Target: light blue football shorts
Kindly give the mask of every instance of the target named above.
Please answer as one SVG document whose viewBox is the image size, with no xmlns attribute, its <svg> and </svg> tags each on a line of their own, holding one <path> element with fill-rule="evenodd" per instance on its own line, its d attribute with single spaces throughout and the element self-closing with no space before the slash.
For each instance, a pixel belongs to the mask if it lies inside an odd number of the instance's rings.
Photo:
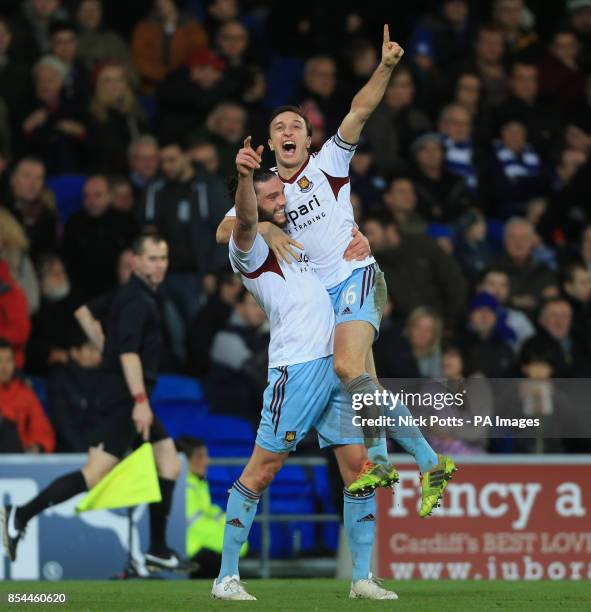
<svg viewBox="0 0 591 612">
<path fill-rule="evenodd" d="M 350 396 L 334 372 L 332 355 L 312 361 L 269 369 L 269 382 L 264 394 L 263 407 L 256 439 L 257 445 L 271 452 L 290 452 L 295 450 L 299 442 L 313 429 L 317 431 L 320 447 L 324 448 L 329 446 L 364 443 L 361 428 L 353 426 L 353 418 L 356 414 L 352 409 Z"/>
<path fill-rule="evenodd" d="M 386 285 L 383 274 L 376 262 L 368 266 L 354 270 L 350 277 L 334 287 L 330 288 L 328 292 L 332 302 L 336 320 L 336 325 L 350 321 L 365 321 L 372 325 L 376 332 L 376 338 L 379 333 L 380 322 L 386 299 Z"/>
</svg>

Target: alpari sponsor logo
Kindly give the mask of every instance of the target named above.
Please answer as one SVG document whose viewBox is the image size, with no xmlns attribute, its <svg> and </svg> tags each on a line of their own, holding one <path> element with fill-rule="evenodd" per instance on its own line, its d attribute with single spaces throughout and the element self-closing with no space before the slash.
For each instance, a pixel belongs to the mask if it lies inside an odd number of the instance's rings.
<svg viewBox="0 0 591 612">
<path fill-rule="evenodd" d="M 302 204 L 286 213 L 292 225 L 292 229 L 296 229 L 300 230 L 307 226 L 311 225 L 325 217 L 325 213 L 321 209 L 321 204 L 315 194 L 307 203 Z"/>
</svg>

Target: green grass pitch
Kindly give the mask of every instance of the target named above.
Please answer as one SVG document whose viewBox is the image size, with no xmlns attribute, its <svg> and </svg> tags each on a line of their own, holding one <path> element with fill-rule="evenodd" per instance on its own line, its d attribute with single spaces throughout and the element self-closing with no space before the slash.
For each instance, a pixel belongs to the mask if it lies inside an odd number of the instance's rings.
<svg viewBox="0 0 591 612">
<path fill-rule="evenodd" d="M 591 610 L 591 582 L 495 582 L 473 581 L 424 581 L 384 582 L 387 586 L 397 591 L 400 600 L 383 602 L 348 599 L 349 582 L 324 579 L 273 579 L 247 581 L 247 589 L 258 598 L 258 602 L 224 602 L 210 599 L 211 581 L 165 580 L 130 581 L 0 582 L 0 610 L 28 610 L 61 609 L 76 611 L 129 611 L 133 610 L 166 612 L 174 610 L 184 610 L 194 612 L 213 612 L 247 608 L 270 612 L 312 612 L 360 610 L 383 611 L 461 612 L 518 610 L 522 612 L 536 611 L 569 612 Z M 7 605 L 8 592 L 41 592 L 48 593 L 66 592 L 69 602 L 64 605 L 51 604 Z"/>
</svg>

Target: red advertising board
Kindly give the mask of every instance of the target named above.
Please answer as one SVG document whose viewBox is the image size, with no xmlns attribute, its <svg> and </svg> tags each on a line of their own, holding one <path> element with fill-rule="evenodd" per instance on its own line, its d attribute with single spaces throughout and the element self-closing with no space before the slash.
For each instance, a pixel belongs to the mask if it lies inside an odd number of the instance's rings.
<svg viewBox="0 0 591 612">
<path fill-rule="evenodd" d="M 381 577 L 398 579 L 581 580 L 591 579 L 591 458 L 550 456 L 538 458 L 503 458 L 496 460 L 492 457 L 457 462 L 459 469 L 448 486 L 441 506 L 430 517 L 422 519 L 416 514 L 419 498 L 418 473 L 414 465 L 398 461 L 400 480 L 392 493 L 388 490 L 380 490 L 378 494 L 377 550 L 378 570 Z"/>
</svg>

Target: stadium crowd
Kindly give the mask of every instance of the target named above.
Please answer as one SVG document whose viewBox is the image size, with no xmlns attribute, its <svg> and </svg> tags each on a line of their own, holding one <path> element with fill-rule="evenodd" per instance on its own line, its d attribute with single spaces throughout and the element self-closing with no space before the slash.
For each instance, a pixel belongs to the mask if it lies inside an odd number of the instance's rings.
<svg viewBox="0 0 591 612">
<path fill-rule="evenodd" d="M 156 225 L 170 245 L 170 269 L 158 297 L 167 337 L 161 370 L 195 376 L 203 383 L 212 411 L 257 421 L 266 380 L 268 328 L 263 312 L 229 269 L 227 248 L 216 245 L 215 230 L 231 205 L 229 182 L 235 173 L 234 157 L 246 134 L 257 144 L 266 143 L 268 114 L 275 105 L 298 103 L 312 122 L 315 149 L 335 132 L 353 96 L 376 67 L 383 22 L 406 51 L 403 62 L 394 73 L 381 104 L 369 120 L 351 164 L 351 188 L 356 219 L 386 277 L 390 297 L 374 356 L 381 377 L 471 380 L 522 376 L 538 380 L 589 377 L 591 370 L 591 0 L 553 2 L 514 0 L 391 3 L 342 1 L 334 12 L 323 2 L 300 0 L 295 11 L 284 3 L 259 0 L 127 0 L 39 0 L 3 0 L 0 13 L 0 452 L 85 451 L 85 414 L 91 409 L 102 355 L 79 328 L 73 312 L 86 303 L 94 314 L 107 312 L 110 292 L 133 273 L 132 240 L 145 225 Z M 439 449 L 457 453 L 503 449 L 480 439 L 440 440 Z M 27 383 L 28 375 L 47 379 L 47 411 Z M 274 164 L 267 148 L 265 163 Z M 574 450 L 564 443 L 556 450 Z"/>
</svg>

